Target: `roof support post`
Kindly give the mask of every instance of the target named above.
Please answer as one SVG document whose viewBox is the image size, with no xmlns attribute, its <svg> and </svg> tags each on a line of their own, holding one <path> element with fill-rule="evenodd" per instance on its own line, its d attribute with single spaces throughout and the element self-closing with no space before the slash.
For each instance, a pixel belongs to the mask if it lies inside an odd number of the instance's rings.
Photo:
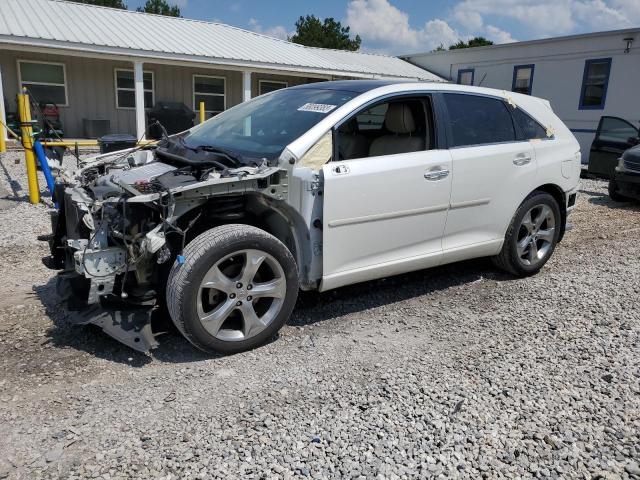
<svg viewBox="0 0 640 480">
<path fill-rule="evenodd" d="M 243 102 L 245 102 L 251 99 L 252 97 L 252 93 L 251 86 L 252 82 L 251 79 L 252 75 L 251 71 L 243 71 Z"/>
<path fill-rule="evenodd" d="M 139 140 L 144 140 L 146 136 L 145 106 L 144 103 L 144 87 L 143 66 L 143 62 L 136 61 L 134 64 L 134 75 L 135 97 L 136 134 L 136 135 Z"/>
<path fill-rule="evenodd" d="M 5 129 L 3 125 L 6 125 L 6 115 L 4 103 L 4 97 L 2 79 L 2 72 L 0 66 L 0 120 L 3 124 L 0 124 L 0 153 L 4 152 L 6 148 L 6 141 L 8 138 L 8 133 Z"/>
</svg>

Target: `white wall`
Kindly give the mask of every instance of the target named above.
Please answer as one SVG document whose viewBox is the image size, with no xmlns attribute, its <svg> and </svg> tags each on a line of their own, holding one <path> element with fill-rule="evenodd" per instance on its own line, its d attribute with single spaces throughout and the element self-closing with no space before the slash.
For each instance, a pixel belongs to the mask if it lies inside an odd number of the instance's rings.
<svg viewBox="0 0 640 480">
<path fill-rule="evenodd" d="M 583 162 L 587 162 L 590 145 L 601 116 L 606 115 L 622 117 L 638 126 L 640 122 L 640 29 L 629 30 L 477 48 L 405 56 L 409 61 L 455 82 L 458 69 L 475 68 L 474 84 L 511 91 L 514 65 L 535 64 L 532 88 L 532 95 L 548 99 L 557 115 L 573 130 L 582 147 Z M 611 69 L 604 110 L 580 110 L 579 106 L 585 60 L 612 57 Z M 627 44 L 622 40 L 629 37 L 636 38 L 629 53 L 623 53 Z"/>
</svg>

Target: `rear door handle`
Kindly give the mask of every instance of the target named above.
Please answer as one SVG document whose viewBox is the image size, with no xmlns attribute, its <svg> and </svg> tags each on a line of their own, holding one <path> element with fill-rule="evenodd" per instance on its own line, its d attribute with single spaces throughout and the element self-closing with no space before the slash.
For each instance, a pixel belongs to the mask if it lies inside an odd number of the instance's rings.
<svg viewBox="0 0 640 480">
<path fill-rule="evenodd" d="M 450 174 L 449 170 L 445 169 L 432 169 L 434 170 L 429 170 L 424 173 L 424 178 L 431 181 L 435 181 L 440 180 L 445 178 Z"/>
<path fill-rule="evenodd" d="M 517 166 L 523 166 L 528 164 L 531 162 L 532 158 L 529 154 L 521 153 L 516 156 L 513 161 L 513 164 Z"/>
</svg>

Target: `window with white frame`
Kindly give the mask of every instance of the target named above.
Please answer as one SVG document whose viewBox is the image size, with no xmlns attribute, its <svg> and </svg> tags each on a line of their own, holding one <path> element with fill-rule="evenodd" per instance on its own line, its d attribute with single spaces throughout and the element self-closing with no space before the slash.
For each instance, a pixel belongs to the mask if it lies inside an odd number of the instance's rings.
<svg viewBox="0 0 640 480">
<path fill-rule="evenodd" d="M 288 83 L 283 81 L 259 80 L 259 95 L 260 95 L 288 87 Z"/>
<path fill-rule="evenodd" d="M 119 69 L 115 69 L 116 105 L 120 109 L 135 109 L 135 83 L 133 70 Z M 144 104 L 145 108 L 152 108 L 154 104 L 154 76 L 152 71 L 143 71 Z"/>
<path fill-rule="evenodd" d="M 220 77 L 197 75 L 193 75 L 193 107 L 195 111 L 199 110 L 200 101 L 205 103 L 205 112 L 214 115 L 225 110 L 226 106 L 225 87 L 225 77 Z"/>
<path fill-rule="evenodd" d="M 65 65 L 60 63 L 30 61 L 18 60 L 18 65 L 19 79 L 21 88 L 26 87 L 33 100 L 42 103 L 54 103 L 59 106 L 68 106 L 67 98 L 66 77 Z"/>
</svg>

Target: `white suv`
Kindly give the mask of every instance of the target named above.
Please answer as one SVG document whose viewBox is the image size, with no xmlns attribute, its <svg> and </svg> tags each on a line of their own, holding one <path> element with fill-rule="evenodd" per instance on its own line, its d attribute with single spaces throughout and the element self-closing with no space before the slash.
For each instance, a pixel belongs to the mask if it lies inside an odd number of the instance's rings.
<svg viewBox="0 0 640 480">
<path fill-rule="evenodd" d="M 75 172 L 62 175 L 55 195 L 62 208 L 54 217 L 50 265 L 61 270 L 58 289 L 78 312 L 77 323 L 97 323 L 119 340 L 142 351 L 157 345 L 148 320 L 157 305 L 166 303 L 173 322 L 192 344 L 205 351 L 235 352 L 253 348 L 273 336 L 291 315 L 299 289 L 324 291 L 349 284 L 476 257 L 492 256 L 498 266 L 517 276 L 532 275 L 542 268 L 563 236 L 568 215 L 575 203 L 580 171 L 579 144 L 545 100 L 510 92 L 448 84 L 377 81 L 339 81 L 310 84 L 272 92 L 237 106 L 184 133 L 168 137 L 155 146 L 96 157 Z"/>
</svg>

